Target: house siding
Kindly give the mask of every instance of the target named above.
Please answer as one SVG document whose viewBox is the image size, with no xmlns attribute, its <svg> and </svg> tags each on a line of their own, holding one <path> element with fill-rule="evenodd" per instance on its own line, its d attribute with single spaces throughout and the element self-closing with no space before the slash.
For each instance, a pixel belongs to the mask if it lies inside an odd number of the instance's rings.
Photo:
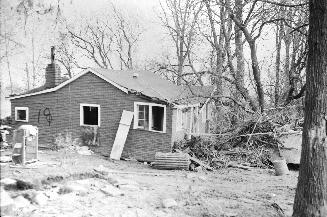
<svg viewBox="0 0 327 217">
<path fill-rule="evenodd" d="M 178 130 L 177 127 L 177 110 L 176 108 L 172 110 L 172 143 L 177 142 L 178 142 L 184 139 L 186 134 L 187 133 L 185 129 L 182 129 Z"/>
<path fill-rule="evenodd" d="M 54 138 L 60 133 L 71 132 L 74 138 L 80 138 L 82 128 L 80 125 L 80 103 L 95 104 L 99 104 L 101 109 L 101 125 L 99 129 L 100 139 L 100 146 L 95 148 L 95 152 L 100 152 L 105 155 L 109 155 L 115 138 L 121 116 L 123 110 L 134 111 L 134 102 L 153 102 L 135 94 L 127 94 L 95 75 L 91 73 L 87 73 L 64 87 L 54 92 L 20 98 L 11 100 L 12 106 L 11 111 L 14 118 L 15 107 L 25 106 L 29 108 L 29 122 L 14 122 L 16 127 L 22 124 L 30 124 L 39 127 L 39 143 L 45 145 L 49 145 L 53 144 Z M 167 152 L 171 151 L 172 139 L 172 109 L 167 104 L 166 109 L 167 113 L 166 118 L 166 133 L 153 132 L 137 129 L 133 129 L 133 122 L 132 124 L 123 151 L 123 156 L 145 161 L 152 161 L 156 151 Z M 51 114 L 52 120 L 49 125 L 49 116 L 44 115 L 44 111 Z"/>
</svg>

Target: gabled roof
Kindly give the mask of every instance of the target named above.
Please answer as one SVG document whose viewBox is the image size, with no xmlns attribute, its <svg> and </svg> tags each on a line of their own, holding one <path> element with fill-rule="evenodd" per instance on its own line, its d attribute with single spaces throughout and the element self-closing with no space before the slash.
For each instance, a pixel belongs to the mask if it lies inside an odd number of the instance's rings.
<svg viewBox="0 0 327 217">
<path fill-rule="evenodd" d="M 178 95 L 180 91 L 180 87 L 174 84 L 169 81 L 162 78 L 158 75 L 150 71 L 140 70 L 128 70 L 124 71 L 101 69 L 93 69 L 93 70 L 99 73 L 108 79 L 116 83 L 125 88 L 130 92 L 140 93 L 143 95 L 172 103 Z M 138 76 L 135 79 L 133 76 L 134 74 Z"/>
<path fill-rule="evenodd" d="M 213 90 L 212 86 L 208 87 L 188 87 L 178 86 L 174 84 L 169 81 L 164 79 L 157 75 L 152 72 L 143 70 L 128 70 L 124 71 L 112 70 L 97 68 L 88 68 L 77 75 L 53 88 L 47 89 L 41 87 L 20 95 L 12 96 L 8 99 L 14 99 L 46 93 L 53 92 L 60 89 L 84 75 L 89 72 L 94 74 L 126 93 L 136 93 L 152 98 L 170 103 L 185 104 L 191 104 L 195 102 L 200 104 L 200 97 L 207 98 Z M 132 76 L 136 74 L 136 77 Z"/>
</svg>

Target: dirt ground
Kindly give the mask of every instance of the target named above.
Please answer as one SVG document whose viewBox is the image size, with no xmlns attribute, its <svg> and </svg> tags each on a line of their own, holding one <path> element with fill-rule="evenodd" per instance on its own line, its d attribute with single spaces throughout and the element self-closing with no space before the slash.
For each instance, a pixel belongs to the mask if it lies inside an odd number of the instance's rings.
<svg viewBox="0 0 327 217">
<path fill-rule="evenodd" d="M 14 216 L 31 216 L 35 217 L 60 216 L 170 216 L 201 216 L 205 217 L 222 216 L 257 216 L 282 216 L 282 209 L 286 217 L 291 215 L 298 173 L 297 171 L 290 171 L 290 174 L 283 176 L 275 176 L 273 170 L 267 169 L 253 169 L 249 171 L 232 168 L 227 168 L 212 172 L 204 172 L 156 170 L 145 164 L 133 161 L 113 161 L 94 154 L 87 156 L 65 151 L 43 151 L 39 155 L 39 162 L 32 164 L 27 168 L 13 168 L 6 164 L 1 164 L 1 178 L 15 178 L 40 184 L 40 190 L 45 192 L 49 199 L 42 205 L 31 205 L 16 212 Z M 109 196 L 100 190 L 111 184 L 107 179 L 93 177 L 88 175 L 101 165 L 110 171 L 105 176 L 114 179 L 122 179 L 137 183 L 137 188 L 120 188 L 124 195 L 120 196 Z M 50 194 L 66 183 L 72 181 L 82 184 L 88 190 L 82 194 L 71 193 L 63 194 Z M 178 205 L 168 208 L 163 207 L 162 201 L 170 197 L 176 201 Z M 12 196 L 21 193 L 16 191 L 8 191 Z M 46 182 L 41 185 L 41 180 L 49 180 Z"/>
</svg>

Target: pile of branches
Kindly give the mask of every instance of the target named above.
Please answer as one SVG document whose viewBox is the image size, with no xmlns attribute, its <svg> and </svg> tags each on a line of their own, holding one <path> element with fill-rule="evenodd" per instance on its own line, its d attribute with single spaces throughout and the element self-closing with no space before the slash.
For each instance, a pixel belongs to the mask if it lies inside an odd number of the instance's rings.
<svg viewBox="0 0 327 217">
<path fill-rule="evenodd" d="M 279 133 L 274 133 L 278 127 L 275 123 L 269 120 L 259 121 L 254 121 L 252 120 L 245 123 L 236 129 L 226 135 L 223 135 L 209 138 L 209 137 L 192 137 L 191 139 L 178 142 L 174 144 L 174 148 L 187 153 L 191 156 L 195 157 L 215 168 L 222 168 L 227 167 L 232 163 L 236 163 L 253 167 L 268 168 L 273 167 L 270 158 L 273 152 L 278 150 L 281 145 L 277 138 Z"/>
</svg>

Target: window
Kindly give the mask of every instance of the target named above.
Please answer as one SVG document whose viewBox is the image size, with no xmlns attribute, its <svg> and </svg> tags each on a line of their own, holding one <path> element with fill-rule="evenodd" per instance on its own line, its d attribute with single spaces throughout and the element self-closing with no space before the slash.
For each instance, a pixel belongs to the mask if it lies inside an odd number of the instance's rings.
<svg viewBox="0 0 327 217">
<path fill-rule="evenodd" d="M 100 105 L 92 104 L 80 104 L 80 125 L 83 126 L 100 126 Z"/>
<path fill-rule="evenodd" d="M 28 107 L 15 107 L 15 120 L 17 121 L 28 122 L 29 116 L 29 111 Z"/>
<path fill-rule="evenodd" d="M 149 106 L 147 105 L 138 105 L 138 128 L 145 129 L 149 129 Z"/>
<path fill-rule="evenodd" d="M 142 129 L 157 132 L 166 132 L 166 106 L 164 105 L 149 103 L 145 103 L 135 102 L 134 105 L 134 129 Z"/>
</svg>

